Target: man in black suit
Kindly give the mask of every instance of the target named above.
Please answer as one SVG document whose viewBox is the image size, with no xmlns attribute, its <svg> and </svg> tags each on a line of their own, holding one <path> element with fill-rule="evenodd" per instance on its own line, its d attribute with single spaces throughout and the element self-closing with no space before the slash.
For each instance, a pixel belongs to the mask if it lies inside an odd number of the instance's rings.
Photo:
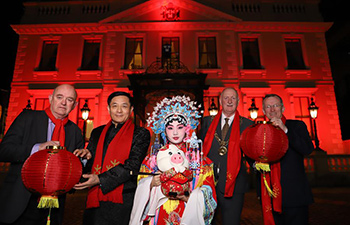
<svg viewBox="0 0 350 225">
<path fill-rule="evenodd" d="M 33 194 L 24 187 L 21 177 L 21 170 L 24 163 L 28 157 L 36 152 L 44 149 L 48 146 L 55 146 L 64 145 L 68 151 L 72 152 L 76 155 L 89 158 L 91 156 L 87 150 L 76 150 L 83 147 L 84 143 L 81 131 L 78 126 L 68 119 L 68 115 L 74 108 L 77 104 L 76 100 L 77 94 L 73 86 L 64 84 L 55 88 L 52 95 L 49 96 L 50 107 L 43 111 L 24 110 L 15 120 L 10 127 L 2 141 L 0 148 L 0 161 L 11 163 L 9 171 L 4 181 L 3 186 L 0 192 L 0 224 L 20 224 L 31 225 L 46 224 L 48 210 L 37 208 L 39 195 Z M 62 224 L 65 196 L 60 196 L 59 201 L 60 209 L 52 209 L 51 214 L 51 225 Z"/>
<path fill-rule="evenodd" d="M 75 185 L 75 189 L 82 190 L 80 189 L 89 188 L 87 200 L 87 209 L 85 210 L 83 222 L 84 225 L 128 225 L 133 203 L 134 195 L 137 185 L 137 176 L 132 176 L 132 171 L 138 171 L 144 158 L 145 158 L 150 142 L 150 134 L 147 129 L 134 125 L 130 116 L 133 110 L 133 100 L 129 93 L 123 92 L 114 92 L 108 98 L 108 110 L 112 120 L 107 124 L 94 129 L 87 147 L 91 152 L 93 156 L 86 167 L 91 174 L 84 174 L 83 177 L 89 179 L 82 183 Z"/>
<path fill-rule="evenodd" d="M 216 190 L 218 203 L 218 208 L 221 212 L 223 225 L 231 225 L 240 224 L 240 218 L 244 200 L 244 193 L 249 190 L 248 179 L 245 165 L 244 164 L 241 150 L 239 146 L 240 140 L 240 134 L 244 129 L 253 124 L 253 122 L 239 115 L 238 111 L 236 110 L 239 102 L 238 92 L 233 88 L 225 88 L 222 92 L 219 100 L 222 110 L 214 118 L 210 117 L 205 117 L 203 120 L 202 126 L 200 134 L 204 144 L 203 143 L 204 154 L 208 156 L 214 163 L 214 173 L 216 174 L 217 182 Z M 213 222 L 213 224 L 218 224 L 218 217 L 216 212 Z"/>
<path fill-rule="evenodd" d="M 304 169 L 304 156 L 311 154 L 314 149 L 306 126 L 304 122 L 297 120 L 285 120 L 282 113 L 285 111 L 281 97 L 275 94 L 269 94 L 264 97 L 263 102 L 263 112 L 274 125 L 279 127 L 287 134 L 289 142 L 289 147 L 286 153 L 280 161 L 281 173 L 282 203 L 282 214 L 273 211 L 274 222 L 278 225 L 304 225 L 308 224 L 308 207 L 313 201 L 312 193 Z"/>
</svg>

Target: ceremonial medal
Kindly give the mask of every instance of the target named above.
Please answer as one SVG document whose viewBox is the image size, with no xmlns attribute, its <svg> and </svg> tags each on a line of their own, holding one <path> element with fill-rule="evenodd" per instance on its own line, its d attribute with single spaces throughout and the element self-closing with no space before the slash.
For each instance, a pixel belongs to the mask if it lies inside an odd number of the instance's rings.
<svg viewBox="0 0 350 225">
<path fill-rule="evenodd" d="M 221 140 L 217 133 L 214 134 L 216 135 L 214 135 L 216 139 L 220 145 L 219 150 L 218 148 L 218 152 L 220 156 L 225 156 L 223 155 L 227 154 L 228 148 L 227 150 L 228 141 Z"/>
<path fill-rule="evenodd" d="M 227 152 L 228 151 L 227 147 L 223 145 L 222 147 L 221 145 L 218 151 L 220 156 L 224 156 Z"/>
</svg>

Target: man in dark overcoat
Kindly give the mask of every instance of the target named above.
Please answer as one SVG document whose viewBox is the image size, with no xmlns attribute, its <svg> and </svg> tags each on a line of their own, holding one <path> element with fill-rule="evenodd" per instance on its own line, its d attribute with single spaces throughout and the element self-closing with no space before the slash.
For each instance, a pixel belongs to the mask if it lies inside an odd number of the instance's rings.
<svg viewBox="0 0 350 225">
<path fill-rule="evenodd" d="M 246 118 L 240 116 L 237 108 L 239 101 L 238 92 L 233 88 L 224 88 L 221 94 L 219 100 L 222 110 L 214 117 L 204 117 L 200 134 L 204 142 L 203 147 L 204 154 L 214 162 L 214 173 L 216 174 L 217 182 L 216 189 L 218 205 L 218 209 L 214 218 L 213 224 L 218 224 L 218 216 L 217 212 L 221 212 L 222 225 L 239 225 L 244 199 L 244 195 L 249 189 L 247 172 L 243 160 L 243 155 L 240 146 L 240 133 L 249 126 L 254 123 Z"/>
<path fill-rule="evenodd" d="M 68 115 L 74 108 L 77 104 L 77 93 L 73 86 L 67 84 L 63 84 L 55 88 L 52 95 L 49 96 L 50 106 L 43 111 L 25 110 L 19 114 L 12 124 L 4 137 L 0 146 L 0 162 L 11 162 L 10 168 L 0 191 L 0 224 L 31 225 L 45 225 L 49 213 L 48 210 L 37 208 L 38 202 L 40 195 L 32 193 L 24 187 L 21 177 L 21 169 L 26 159 L 33 154 L 38 151 L 46 149 L 46 146 L 65 146 L 67 150 L 78 156 L 90 158 L 91 156 L 87 150 L 83 150 L 84 144 L 82 133 L 78 126 L 68 119 Z M 59 197 L 59 209 L 51 209 L 51 225 L 62 224 L 65 199 L 65 195 Z"/>
<path fill-rule="evenodd" d="M 273 211 L 274 220 L 276 225 L 308 225 L 308 207 L 313 201 L 313 197 L 305 171 L 304 166 L 304 156 L 311 154 L 315 150 L 306 126 L 304 122 L 299 120 L 286 120 L 283 114 L 285 108 L 281 97 L 276 94 L 267 94 L 263 100 L 263 112 L 272 124 L 282 129 L 287 134 L 289 145 L 287 152 L 280 160 L 281 179 L 282 197 L 282 213 L 280 213 Z"/>
</svg>

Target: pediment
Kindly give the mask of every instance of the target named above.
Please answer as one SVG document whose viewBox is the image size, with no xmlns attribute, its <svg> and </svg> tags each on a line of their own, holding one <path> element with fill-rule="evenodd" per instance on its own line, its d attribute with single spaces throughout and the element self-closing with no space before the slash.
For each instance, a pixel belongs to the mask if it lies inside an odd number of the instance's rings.
<svg viewBox="0 0 350 225">
<path fill-rule="evenodd" d="M 238 22 L 242 20 L 238 18 L 221 11 L 197 2 L 189 0 L 171 0 L 167 1 L 161 0 L 150 0 L 132 7 L 123 11 L 117 13 L 111 16 L 100 21 L 100 23 L 116 23 L 151 22 L 157 22 L 166 21 L 164 18 L 164 13 L 171 12 L 180 16 L 176 21 L 191 22 Z M 168 9 L 174 9 L 172 10 L 166 10 Z"/>
</svg>

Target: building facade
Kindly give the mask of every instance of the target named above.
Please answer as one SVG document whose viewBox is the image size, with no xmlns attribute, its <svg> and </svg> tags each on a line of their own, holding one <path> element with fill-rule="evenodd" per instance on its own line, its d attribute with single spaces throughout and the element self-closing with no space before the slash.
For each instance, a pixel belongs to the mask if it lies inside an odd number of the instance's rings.
<svg viewBox="0 0 350 225">
<path fill-rule="evenodd" d="M 292 119 L 300 119 L 306 123 L 313 139 L 316 133 L 308 109 L 312 99 L 319 108 L 316 124 L 320 147 L 330 154 L 350 154 L 350 143 L 342 141 L 335 95 L 325 39 L 325 33 L 333 24 L 323 22 L 318 9 L 319 0 L 269 0 L 236 1 L 224 0 L 217 1 L 165 0 L 138 1 L 134 0 L 103 0 L 92 1 L 26 2 L 24 15 L 20 24 L 11 26 L 20 35 L 6 123 L 6 130 L 30 100 L 33 109 L 45 109 L 48 105 L 48 96 L 57 84 L 66 83 L 72 84 L 77 88 L 79 105 L 70 115 L 70 119 L 83 128 L 84 124 L 80 110 L 86 102 L 91 110 L 86 128 L 88 137 L 91 129 L 108 122 L 107 97 L 111 92 L 119 90 L 130 92 L 137 98 L 134 116 L 137 123 L 144 126 L 147 113 L 151 112 L 155 103 L 161 98 L 178 94 L 185 94 L 203 103 L 204 115 L 208 115 L 208 109 L 212 103 L 219 107 L 218 96 L 224 87 L 234 87 L 239 91 L 240 101 L 238 109 L 243 116 L 249 117 L 249 109 L 253 99 L 259 109 L 258 119 L 262 119 L 262 97 L 268 93 L 277 93 L 283 98 L 285 107 L 285 117 Z"/>
</svg>

